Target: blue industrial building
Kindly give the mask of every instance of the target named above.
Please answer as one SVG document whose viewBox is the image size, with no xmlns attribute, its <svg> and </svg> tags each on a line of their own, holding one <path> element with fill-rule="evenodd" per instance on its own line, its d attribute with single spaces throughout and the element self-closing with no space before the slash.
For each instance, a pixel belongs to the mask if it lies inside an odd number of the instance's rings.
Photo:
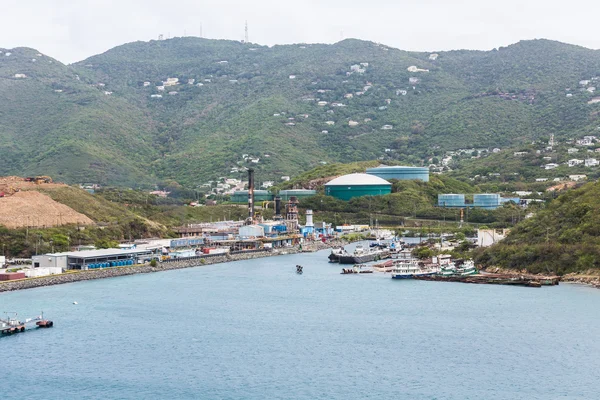
<svg viewBox="0 0 600 400">
<path fill-rule="evenodd" d="M 388 181 L 392 179 L 401 180 L 420 180 L 424 182 L 429 182 L 429 168 L 425 167 L 392 166 L 384 166 L 382 165 L 378 167 L 367 169 L 365 173 L 379 177 Z"/>
</svg>

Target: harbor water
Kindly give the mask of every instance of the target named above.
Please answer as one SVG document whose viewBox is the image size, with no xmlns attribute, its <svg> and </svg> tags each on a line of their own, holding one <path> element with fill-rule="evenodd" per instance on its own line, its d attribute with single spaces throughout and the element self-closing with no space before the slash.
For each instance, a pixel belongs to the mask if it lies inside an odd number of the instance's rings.
<svg viewBox="0 0 600 400">
<path fill-rule="evenodd" d="M 0 294 L 0 311 L 17 311 L 22 318 L 38 315 L 41 310 L 55 323 L 54 328 L 27 332 L 0 338 L 0 357 L 3 367 L 0 390 L 28 399 L 448 399 L 597 399 L 600 367 L 600 290 L 583 286 L 562 284 L 556 287 L 531 288 L 389 279 L 389 274 L 340 275 L 341 266 L 327 263 L 328 250 L 320 252 L 258 259 L 172 271 L 74 283 Z M 303 275 L 296 274 L 296 264 L 304 266 Z"/>
</svg>

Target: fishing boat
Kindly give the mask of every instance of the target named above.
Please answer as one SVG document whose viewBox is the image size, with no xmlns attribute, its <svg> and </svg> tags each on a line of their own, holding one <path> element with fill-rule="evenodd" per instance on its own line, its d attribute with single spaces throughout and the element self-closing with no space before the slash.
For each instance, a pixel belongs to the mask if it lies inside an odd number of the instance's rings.
<svg viewBox="0 0 600 400">
<path fill-rule="evenodd" d="M 467 260 L 459 267 L 457 267 L 457 272 L 462 276 L 469 275 L 473 275 L 478 273 L 478 271 L 475 266 L 473 261 L 471 260 Z"/>
<path fill-rule="evenodd" d="M 394 262 L 394 267 L 391 275 L 392 279 L 411 279 L 417 277 L 424 276 L 433 275 L 437 273 L 437 271 L 433 269 L 428 269 L 424 268 L 419 265 L 418 261 L 413 259 L 414 260 L 399 260 Z"/>
<path fill-rule="evenodd" d="M 300 265 L 296 265 L 296 273 L 298 274 L 302 274 L 303 272 L 303 267 Z"/>
<path fill-rule="evenodd" d="M 459 266 L 452 262 L 446 265 L 442 266 L 440 271 L 440 275 L 445 276 L 465 276 L 478 274 L 478 271 L 474 265 L 473 260 L 466 260 Z"/>
<path fill-rule="evenodd" d="M 360 244 L 356 246 L 355 250 L 352 254 L 346 253 L 340 255 L 339 260 L 340 264 L 363 264 L 367 262 L 380 260 L 389 257 L 389 250 L 380 248 L 366 248 Z"/>
</svg>

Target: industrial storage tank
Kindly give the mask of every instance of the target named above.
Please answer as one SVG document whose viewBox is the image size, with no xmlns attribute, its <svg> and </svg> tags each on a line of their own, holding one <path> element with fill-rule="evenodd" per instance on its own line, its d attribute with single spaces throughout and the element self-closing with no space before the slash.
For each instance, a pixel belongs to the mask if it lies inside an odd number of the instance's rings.
<svg viewBox="0 0 600 400">
<path fill-rule="evenodd" d="M 438 207 L 465 207 L 465 198 L 464 194 L 438 194 Z"/>
<path fill-rule="evenodd" d="M 273 200 L 273 195 L 269 191 L 265 190 L 254 190 L 254 200 L 255 204 L 259 202 Z M 232 195 L 230 201 L 236 203 L 248 203 L 248 190 L 241 190 L 239 191 L 235 191 Z"/>
<path fill-rule="evenodd" d="M 290 189 L 288 190 L 282 190 L 279 192 L 279 196 L 281 197 L 283 201 L 289 201 L 290 197 L 294 196 L 298 198 L 300 201 L 300 199 L 316 195 L 316 190 L 302 189 Z"/>
<path fill-rule="evenodd" d="M 382 165 L 375 168 L 370 168 L 366 170 L 366 173 L 372 175 L 388 180 L 392 179 L 403 180 L 420 180 L 425 182 L 429 182 L 429 168 L 425 167 L 394 166 L 386 166 Z"/>
<path fill-rule="evenodd" d="M 332 196 L 342 200 L 348 200 L 354 197 L 367 196 L 383 195 L 391 193 L 391 183 L 379 177 L 372 175 L 360 173 L 356 173 L 338 177 L 325 184 L 325 195 Z"/>
<path fill-rule="evenodd" d="M 473 194 L 473 206 L 488 209 L 494 209 L 498 208 L 501 204 L 501 198 L 499 194 L 485 193 L 481 194 Z"/>
</svg>

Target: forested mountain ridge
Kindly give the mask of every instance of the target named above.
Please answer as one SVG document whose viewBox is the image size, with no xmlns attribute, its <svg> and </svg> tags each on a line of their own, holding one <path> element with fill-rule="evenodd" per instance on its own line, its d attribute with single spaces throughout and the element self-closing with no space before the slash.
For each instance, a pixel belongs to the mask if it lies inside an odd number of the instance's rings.
<svg viewBox="0 0 600 400">
<path fill-rule="evenodd" d="M 378 159 L 420 165 L 424 158 L 457 148 L 511 146 L 555 134 L 557 139 L 597 133 L 600 103 L 593 103 L 595 85 L 600 83 L 600 52 L 548 40 L 525 41 L 492 51 L 408 52 L 365 41 L 347 40 L 332 45 L 304 44 L 269 47 L 230 41 L 186 37 L 159 41 L 129 43 L 69 66 L 29 49 L 1 49 L 0 60 L 0 153 L 6 162 L 0 163 L 0 174 L 49 174 L 68 182 L 90 181 L 135 186 L 171 179 L 192 186 L 252 164 L 264 179 L 296 174 L 324 162 L 343 162 Z"/>
</svg>

